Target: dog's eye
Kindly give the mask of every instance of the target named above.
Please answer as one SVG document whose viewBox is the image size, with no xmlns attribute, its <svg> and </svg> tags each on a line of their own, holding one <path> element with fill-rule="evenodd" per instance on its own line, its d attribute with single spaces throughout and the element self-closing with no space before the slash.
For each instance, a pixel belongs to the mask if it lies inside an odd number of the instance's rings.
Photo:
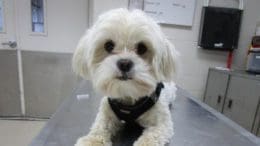
<svg viewBox="0 0 260 146">
<path fill-rule="evenodd" d="M 137 48 L 137 54 L 139 55 L 143 55 L 147 50 L 147 48 L 144 43 L 140 42 L 142 43 L 138 43 Z"/>
<path fill-rule="evenodd" d="M 107 41 L 104 45 L 105 50 L 109 53 L 111 53 L 115 46 L 114 42 L 112 40 L 108 40 L 110 41 Z"/>
</svg>

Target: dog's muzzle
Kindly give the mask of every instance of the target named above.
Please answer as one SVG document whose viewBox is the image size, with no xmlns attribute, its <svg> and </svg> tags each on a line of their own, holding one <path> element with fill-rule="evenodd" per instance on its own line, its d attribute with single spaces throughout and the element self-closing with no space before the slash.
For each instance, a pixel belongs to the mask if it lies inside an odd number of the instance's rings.
<svg viewBox="0 0 260 146">
<path fill-rule="evenodd" d="M 133 61 L 129 59 L 121 59 L 117 61 L 117 66 L 118 68 L 121 72 L 121 76 L 117 77 L 119 78 L 117 79 L 124 80 L 132 79 L 129 73 L 133 67 L 134 65 Z"/>
</svg>

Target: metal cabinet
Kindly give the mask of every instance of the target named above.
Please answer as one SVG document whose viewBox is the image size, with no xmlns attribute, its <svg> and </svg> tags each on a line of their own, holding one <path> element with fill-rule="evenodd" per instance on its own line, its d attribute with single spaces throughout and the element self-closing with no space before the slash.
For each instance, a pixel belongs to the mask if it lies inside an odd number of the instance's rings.
<svg viewBox="0 0 260 146">
<path fill-rule="evenodd" d="M 230 71 L 222 70 L 211 68 L 209 70 L 208 76 L 204 98 L 204 102 L 213 108 L 222 113 L 243 127 L 250 131 L 256 135 L 260 136 L 260 77 L 255 75 L 249 74 L 243 71 Z"/>
<path fill-rule="evenodd" d="M 260 81 L 255 80 L 237 76 L 231 76 L 227 92 L 225 106 L 224 104 L 223 114 L 235 121 L 239 124 L 245 128 L 250 131 L 252 130 L 256 114 L 259 101 L 260 93 Z"/>
<path fill-rule="evenodd" d="M 210 69 L 209 72 L 208 77 L 207 84 L 204 97 L 204 102 L 206 103 L 213 108 L 220 112 L 222 112 L 222 109 L 224 104 L 224 100 L 228 83 L 229 78 L 229 74 L 224 73 L 220 72 L 216 72 L 216 71 Z"/>
</svg>

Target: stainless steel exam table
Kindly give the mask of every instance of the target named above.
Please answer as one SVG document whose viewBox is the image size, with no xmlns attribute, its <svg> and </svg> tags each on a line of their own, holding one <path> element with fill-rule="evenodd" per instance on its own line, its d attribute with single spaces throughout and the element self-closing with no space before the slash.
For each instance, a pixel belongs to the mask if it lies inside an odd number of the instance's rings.
<svg viewBox="0 0 260 146">
<path fill-rule="evenodd" d="M 221 114 L 217 112 L 200 101 L 194 98 L 184 90 L 178 87 L 177 93 L 177 97 L 172 109 L 172 115 L 174 123 L 174 130 L 175 134 L 171 140 L 169 146 L 260 146 L 260 140 L 256 137 Z M 30 146 L 73 146 L 78 137 L 84 136 L 88 133 L 89 129 L 95 118 L 98 109 L 101 96 L 97 95 L 93 90 L 92 87 L 88 81 L 83 81 L 80 85 L 74 92 L 71 97 L 65 100 L 63 104 L 62 104 L 40 132 L 31 143 Z M 142 131 L 136 127 L 136 131 L 126 129 L 122 129 L 114 139 L 113 137 L 113 145 L 118 146 L 130 146 Z"/>
</svg>

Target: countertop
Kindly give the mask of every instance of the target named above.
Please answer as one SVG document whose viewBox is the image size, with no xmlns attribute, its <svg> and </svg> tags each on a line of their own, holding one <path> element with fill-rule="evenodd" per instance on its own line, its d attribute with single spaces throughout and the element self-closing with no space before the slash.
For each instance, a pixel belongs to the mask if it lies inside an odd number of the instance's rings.
<svg viewBox="0 0 260 146">
<path fill-rule="evenodd" d="M 169 146 L 260 146 L 260 139 L 255 136 L 244 129 L 224 116 L 200 101 L 193 97 L 187 92 L 178 86 L 176 99 L 171 110 L 174 123 L 174 135 L 169 144 Z M 89 129 L 93 122 L 97 113 L 101 96 L 95 93 L 91 85 L 88 81 L 83 81 L 74 91 L 74 93 L 62 104 L 40 132 L 31 143 L 30 146 L 73 146 L 77 139 L 78 138 L 85 135 L 89 132 Z M 114 137 L 113 144 L 115 146 L 130 146 L 140 133 L 137 128 L 137 131 L 131 133 L 127 130 L 123 130 L 118 133 L 118 137 Z"/>
</svg>

